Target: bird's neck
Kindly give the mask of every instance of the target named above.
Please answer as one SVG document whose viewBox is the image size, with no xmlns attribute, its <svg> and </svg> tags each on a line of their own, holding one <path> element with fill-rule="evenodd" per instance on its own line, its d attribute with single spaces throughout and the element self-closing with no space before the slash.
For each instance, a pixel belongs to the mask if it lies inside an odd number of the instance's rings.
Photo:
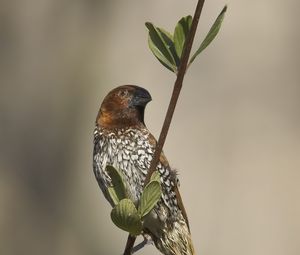
<svg viewBox="0 0 300 255">
<path fill-rule="evenodd" d="M 111 113 L 106 111 L 100 110 L 97 117 L 96 123 L 97 125 L 106 129 L 126 128 L 133 127 L 145 127 L 143 120 L 141 122 L 141 117 L 138 112 L 132 112 L 130 115 L 122 113 L 123 112 L 117 113 Z"/>
</svg>

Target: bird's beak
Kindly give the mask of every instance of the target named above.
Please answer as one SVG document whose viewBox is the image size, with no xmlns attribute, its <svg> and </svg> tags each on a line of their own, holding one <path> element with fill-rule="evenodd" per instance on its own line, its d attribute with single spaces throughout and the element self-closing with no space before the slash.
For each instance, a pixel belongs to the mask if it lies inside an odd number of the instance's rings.
<svg viewBox="0 0 300 255">
<path fill-rule="evenodd" d="M 139 89 L 136 89 L 133 95 L 133 97 L 131 101 L 131 105 L 134 106 L 146 106 L 146 104 L 152 100 L 152 98 L 150 94 L 147 90 L 142 88 L 137 88 Z"/>
</svg>

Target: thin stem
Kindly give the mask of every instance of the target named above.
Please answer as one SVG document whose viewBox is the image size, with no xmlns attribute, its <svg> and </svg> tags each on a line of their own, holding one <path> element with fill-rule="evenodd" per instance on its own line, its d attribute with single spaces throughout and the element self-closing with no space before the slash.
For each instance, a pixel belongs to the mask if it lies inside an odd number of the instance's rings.
<svg viewBox="0 0 300 255">
<path fill-rule="evenodd" d="M 169 105 L 163 125 L 155 150 L 153 158 L 151 162 L 150 167 L 148 172 L 144 183 L 144 187 L 150 180 L 151 176 L 156 169 L 168 132 L 176 106 L 180 93 L 182 86 L 183 80 L 187 69 L 187 65 L 193 43 L 199 20 L 205 0 L 198 0 L 190 31 L 186 41 L 182 56 L 181 61 L 177 75 L 176 82 L 175 80 L 173 91 Z M 128 238 L 125 250 L 123 255 L 131 255 L 132 248 L 134 244 L 136 238 L 129 235 Z"/>
<path fill-rule="evenodd" d="M 131 255 L 132 253 L 132 249 L 134 245 L 136 238 L 136 237 L 129 234 L 128 237 L 125 249 L 123 255 Z"/>
<path fill-rule="evenodd" d="M 145 186 L 149 181 L 158 164 L 162 149 L 164 145 L 172 119 L 174 112 L 180 93 L 185 73 L 186 73 L 187 65 L 189 58 L 198 23 L 205 0 L 199 0 L 197 5 L 189 34 L 186 41 L 182 56 L 176 81 L 175 82 L 172 95 L 166 115 L 161 132 L 159 138 L 154 154 L 153 158 L 150 165 L 150 168 L 147 174 L 144 185 Z"/>
</svg>

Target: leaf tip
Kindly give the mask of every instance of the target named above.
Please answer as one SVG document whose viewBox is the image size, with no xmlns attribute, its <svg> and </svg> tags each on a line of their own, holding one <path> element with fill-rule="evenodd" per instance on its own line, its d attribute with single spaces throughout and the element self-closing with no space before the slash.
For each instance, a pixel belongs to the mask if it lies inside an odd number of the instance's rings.
<svg viewBox="0 0 300 255">
<path fill-rule="evenodd" d="M 145 26 L 146 26 L 149 31 L 150 29 L 150 28 L 152 25 L 152 23 L 150 22 L 145 22 Z"/>
<path fill-rule="evenodd" d="M 227 3 L 223 8 L 221 12 L 221 14 L 225 13 L 227 10 Z"/>
</svg>

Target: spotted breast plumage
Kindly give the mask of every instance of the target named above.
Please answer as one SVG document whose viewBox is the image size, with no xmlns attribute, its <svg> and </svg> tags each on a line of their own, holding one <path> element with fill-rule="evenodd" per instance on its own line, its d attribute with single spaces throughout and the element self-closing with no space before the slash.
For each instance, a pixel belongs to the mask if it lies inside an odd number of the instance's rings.
<svg viewBox="0 0 300 255">
<path fill-rule="evenodd" d="M 111 165 L 120 170 L 123 175 L 128 191 L 131 200 L 135 202 L 139 200 L 147 173 L 153 156 L 156 144 L 156 140 L 146 127 L 144 121 L 144 111 L 147 104 L 151 99 L 149 92 L 141 87 L 130 85 L 124 85 L 114 89 L 107 95 L 103 101 L 96 119 L 96 125 L 94 133 L 94 142 L 93 165 L 94 173 L 100 187 L 105 197 L 113 207 L 113 203 L 108 193 L 108 188 L 111 184 L 111 180 L 105 169 L 107 165 Z M 157 168 L 160 175 L 162 190 L 162 196 L 156 207 L 145 217 L 143 232 L 151 237 L 158 249 L 165 255 L 191 255 L 195 254 L 191 238 L 187 217 L 182 202 L 178 188 L 178 180 L 176 172 L 172 169 L 163 153 L 162 152 Z"/>
</svg>

